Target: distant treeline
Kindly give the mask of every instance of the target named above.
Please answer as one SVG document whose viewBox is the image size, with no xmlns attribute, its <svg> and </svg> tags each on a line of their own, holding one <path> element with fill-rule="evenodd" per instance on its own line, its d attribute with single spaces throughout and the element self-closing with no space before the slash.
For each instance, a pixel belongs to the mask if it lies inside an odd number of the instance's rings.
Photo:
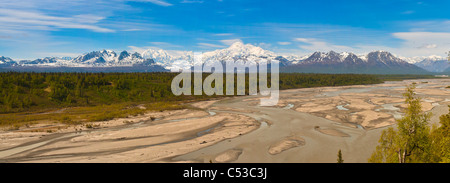
<svg viewBox="0 0 450 183">
<path fill-rule="evenodd" d="M 78 106 L 96 106 L 106 104 L 114 104 L 126 102 L 142 102 L 149 103 L 153 102 L 180 101 L 203 99 L 224 96 L 191 95 L 193 96 L 176 96 L 171 93 L 171 85 L 172 79 L 179 73 L 170 73 L 166 72 L 162 73 L 155 72 L 151 73 L 44 73 L 4 72 L 0 74 L 0 88 L 1 92 L 0 101 L 0 113 L 5 113 L 29 111 L 44 109 Z M 280 73 L 280 89 L 305 88 L 309 87 L 372 84 L 381 83 L 384 81 L 377 76 L 373 75 L 349 74 L 320 74 Z M 209 74 L 204 74 L 204 78 Z M 246 78 L 248 85 L 248 75 Z"/>
<path fill-rule="evenodd" d="M 355 85 L 372 84 L 376 84 L 381 83 L 384 81 L 375 75 L 351 74 L 311 74 L 289 73 L 280 73 L 280 89 L 308 88 L 310 87 L 333 86 Z"/>
<path fill-rule="evenodd" d="M 433 75 L 408 75 L 402 74 L 404 75 L 374 75 L 378 78 L 383 80 L 384 81 L 398 81 L 410 79 L 433 79 L 437 78 Z"/>
</svg>

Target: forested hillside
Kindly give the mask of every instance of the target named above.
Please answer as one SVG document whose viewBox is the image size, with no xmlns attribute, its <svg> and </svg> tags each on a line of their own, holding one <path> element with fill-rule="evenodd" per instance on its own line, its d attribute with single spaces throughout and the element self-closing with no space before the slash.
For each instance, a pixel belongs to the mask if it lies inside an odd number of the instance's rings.
<svg viewBox="0 0 450 183">
<path fill-rule="evenodd" d="M 172 79 L 178 73 L 24 73 L 10 72 L 8 73 L 0 73 L 0 88 L 1 92 L 0 103 L 0 113 L 6 113 L 26 111 L 35 109 L 52 108 L 76 106 L 93 106 L 102 104 L 112 104 L 124 102 L 155 102 L 174 101 L 198 99 L 217 96 L 174 96 L 171 91 L 171 83 Z M 302 88 L 307 87 L 352 85 L 357 84 L 370 84 L 379 83 L 382 81 L 374 76 L 366 75 L 359 75 L 345 74 L 341 75 L 327 74 L 280 74 L 280 89 Z"/>
</svg>

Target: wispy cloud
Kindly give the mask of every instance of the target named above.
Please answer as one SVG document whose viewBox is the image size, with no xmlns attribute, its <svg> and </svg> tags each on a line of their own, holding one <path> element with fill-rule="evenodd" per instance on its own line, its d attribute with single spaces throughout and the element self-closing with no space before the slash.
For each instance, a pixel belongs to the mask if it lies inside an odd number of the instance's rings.
<svg viewBox="0 0 450 183">
<path fill-rule="evenodd" d="M 67 17 L 51 16 L 43 13 L 9 9 L 0 9 L 0 24 L 5 25 L 1 28 L 12 30 L 30 30 L 30 28 L 40 30 L 52 30 L 64 28 L 71 29 L 83 29 L 92 31 L 97 32 L 115 32 L 114 30 L 96 25 L 100 21 L 105 18 L 100 16 L 90 15 L 79 15 Z"/>
<path fill-rule="evenodd" d="M 203 0 L 184 0 L 179 3 L 188 3 L 186 4 L 193 3 L 199 3 L 200 4 L 204 2 Z"/>
<path fill-rule="evenodd" d="M 214 48 L 222 48 L 226 47 L 224 45 L 220 45 L 208 43 L 198 43 L 198 46 L 196 47 L 209 49 Z"/>
<path fill-rule="evenodd" d="M 394 37 L 405 40 L 405 41 L 422 43 L 427 42 L 433 42 L 441 44 L 445 44 L 449 45 L 450 43 L 450 33 L 448 32 L 397 32 L 392 34 Z"/>
<path fill-rule="evenodd" d="M 7 9 L 13 9 L 33 11 L 50 12 L 53 14 L 63 14 L 67 15 L 86 14 L 93 14 L 105 16 L 111 15 L 113 11 L 121 10 L 119 11 L 128 10 L 135 10 L 137 9 L 127 4 L 127 0 L 38 0 L 40 1 L 32 0 L 0 0 L 0 7 Z"/>
<path fill-rule="evenodd" d="M 231 36 L 234 34 L 230 33 L 219 33 L 215 34 L 212 35 L 216 36 Z"/>
<path fill-rule="evenodd" d="M 169 48 L 183 48 L 183 46 L 170 43 L 166 42 L 148 42 L 151 44 L 157 47 L 168 49 Z"/>
<path fill-rule="evenodd" d="M 437 44 L 426 44 L 417 48 L 423 48 L 430 49 L 437 48 Z"/>
<path fill-rule="evenodd" d="M 76 57 L 82 54 L 83 53 L 79 53 L 63 52 L 40 52 L 36 54 L 41 56 L 39 57 Z"/>
<path fill-rule="evenodd" d="M 229 46 L 230 45 L 231 45 L 236 42 L 244 42 L 240 39 L 229 39 L 225 40 L 220 40 L 220 42 L 224 44 Z"/>
<path fill-rule="evenodd" d="M 60 53 L 83 52 L 87 50 L 103 49 L 111 46 L 111 39 L 107 41 L 96 39 L 97 36 L 103 34 L 113 38 L 119 35 L 129 36 L 133 31 L 137 34 L 150 33 L 153 35 L 167 35 L 180 34 L 180 29 L 170 25 L 154 23 L 152 19 L 133 19 L 122 15 L 137 12 L 142 8 L 139 6 L 135 6 L 130 3 L 126 3 L 134 0 L 37 0 L 0 0 L 0 52 L 11 57 L 31 59 L 35 59 L 44 55 L 38 53 Z M 173 5 L 164 0 L 154 1 L 145 1 L 137 0 L 146 4 L 164 7 Z M 92 32 L 87 34 L 80 32 L 73 34 L 77 30 Z M 30 50 L 24 54 L 24 50 Z M 121 47 L 118 43 L 116 47 Z"/>
<path fill-rule="evenodd" d="M 142 2 L 147 2 L 162 6 L 171 6 L 174 5 L 165 1 L 159 0 L 125 0 L 127 1 Z"/>
<path fill-rule="evenodd" d="M 333 44 L 323 41 L 312 38 L 296 38 L 292 40 L 294 41 L 304 43 L 306 43 L 306 45 L 299 45 L 299 47 L 305 50 L 312 51 L 331 51 L 331 50 L 340 52 L 341 51 L 348 51 L 354 49 L 348 46 L 338 45 Z"/>
<path fill-rule="evenodd" d="M 371 51 L 380 50 L 385 50 L 395 54 L 399 56 L 407 57 L 422 56 L 437 55 L 444 56 L 450 46 L 450 33 L 446 32 L 396 32 L 389 35 L 393 37 L 400 40 L 400 44 L 397 46 L 392 45 L 372 44 L 363 43 L 352 45 L 338 45 L 314 38 L 294 38 L 292 42 L 301 43 L 298 47 L 302 49 L 310 52 L 315 51 L 329 51 L 331 50 L 339 52 L 343 52 L 343 51 L 356 53 L 359 54 L 363 54 L 367 53 Z"/>
<path fill-rule="evenodd" d="M 401 26 L 405 27 L 409 27 L 409 31 L 414 32 L 449 32 L 450 28 L 450 19 L 446 19 L 442 20 L 438 20 L 418 21 L 411 21 L 395 22 Z"/>
<path fill-rule="evenodd" d="M 448 50 L 450 46 L 450 32 L 397 32 L 392 34 L 393 37 L 403 40 L 401 47 L 397 50 L 400 54 L 407 55 L 421 56 L 434 54 L 435 55 L 444 55 Z"/>
<path fill-rule="evenodd" d="M 282 45 L 290 45 L 292 43 L 290 42 L 277 42 L 277 44 Z"/>
<path fill-rule="evenodd" d="M 148 47 L 144 47 L 132 46 L 128 46 L 128 48 L 129 48 L 131 52 L 135 52 L 142 53 L 147 49 L 148 49 Z"/>
<path fill-rule="evenodd" d="M 144 29 L 132 28 L 130 29 L 125 29 L 121 31 L 125 31 L 128 32 L 137 31 L 141 31 Z"/>
</svg>

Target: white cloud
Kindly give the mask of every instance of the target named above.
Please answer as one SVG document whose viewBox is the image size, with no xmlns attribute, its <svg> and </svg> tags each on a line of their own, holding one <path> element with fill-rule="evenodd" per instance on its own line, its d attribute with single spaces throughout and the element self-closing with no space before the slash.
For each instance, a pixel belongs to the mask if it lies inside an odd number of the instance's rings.
<svg viewBox="0 0 450 183">
<path fill-rule="evenodd" d="M 184 0 L 179 3 L 188 3 L 186 4 L 192 3 L 190 4 L 195 3 L 200 3 L 200 4 L 204 2 L 203 0 Z"/>
<path fill-rule="evenodd" d="M 92 44 L 100 40 L 92 38 L 92 34 L 79 34 L 75 36 L 68 34 L 59 34 L 59 32 L 78 30 L 88 31 L 100 33 L 108 33 L 120 32 L 117 34 L 127 34 L 123 31 L 145 31 L 149 32 L 156 37 L 160 35 L 182 35 L 183 31 L 171 25 L 156 24 L 150 19 L 131 20 L 127 17 L 119 18 L 109 18 L 117 16 L 117 12 L 134 12 L 142 10 L 140 6 L 131 5 L 128 0 L 19 0 L 0 0 L 0 47 L 7 48 L 3 54 L 13 57 L 17 57 L 33 59 L 43 56 L 37 53 L 64 52 L 83 52 L 87 49 L 92 50 L 105 48 L 108 41 L 98 44 Z M 165 0 L 155 1 L 144 1 L 139 0 L 137 1 L 152 3 L 163 7 L 172 5 Z M 63 42 L 67 43 L 58 47 L 54 45 Z M 23 50 L 29 50 L 25 54 Z"/>
<path fill-rule="evenodd" d="M 276 42 L 280 45 L 290 45 L 292 43 L 290 42 Z"/>
<path fill-rule="evenodd" d="M 131 52 L 135 52 L 142 53 L 149 48 L 147 47 L 143 47 L 131 46 L 127 46 L 129 47 Z"/>
<path fill-rule="evenodd" d="M 392 34 L 393 37 L 403 40 L 402 45 L 398 48 L 396 50 L 398 53 L 407 56 L 417 56 L 440 55 L 444 55 L 450 48 L 450 33 L 446 32 L 397 32 Z"/>
<path fill-rule="evenodd" d="M 13 0 L 0 0 L 0 7 L 7 9 L 17 9 L 21 10 L 34 11 L 51 12 L 56 14 L 60 13 L 68 15 L 90 14 L 94 13 L 98 15 L 107 16 L 111 15 L 114 11 L 119 10 L 131 10 L 136 9 L 126 3 L 128 0 L 38 0 L 19 0 L 21 1 Z"/>
<path fill-rule="evenodd" d="M 231 36 L 234 34 L 230 33 L 219 33 L 215 34 L 212 35 L 216 36 Z"/>
<path fill-rule="evenodd" d="M 61 28 L 81 29 L 90 30 L 96 32 L 115 32 L 114 30 L 94 25 L 104 18 L 99 16 L 91 15 L 81 15 L 66 17 L 50 16 L 42 13 L 36 12 L 30 12 L 21 10 L 5 9 L 0 9 L 0 24 L 2 24 L 2 29 L 17 30 L 28 30 L 31 28 L 35 28 L 39 30 L 53 30 Z"/>
<path fill-rule="evenodd" d="M 198 43 L 198 46 L 196 47 L 205 48 L 223 48 L 226 46 L 221 45 L 206 43 Z"/>
<path fill-rule="evenodd" d="M 127 29 L 121 30 L 127 32 L 137 31 L 141 31 L 144 29 L 132 28 L 131 29 Z"/>
<path fill-rule="evenodd" d="M 427 44 L 425 45 L 424 45 L 421 47 L 418 48 L 427 48 L 428 49 L 437 48 L 437 45 L 435 44 Z"/>
<path fill-rule="evenodd" d="M 446 20 L 439 20 L 419 21 L 411 21 L 399 22 L 398 24 L 402 26 L 409 27 L 410 27 L 409 30 L 411 32 L 449 32 L 450 28 L 450 20 L 448 19 L 444 19 Z"/>
<path fill-rule="evenodd" d="M 229 46 L 236 42 L 242 42 L 240 43 L 244 42 L 240 39 L 229 39 L 225 40 L 220 40 L 220 42 L 224 44 Z"/>
<path fill-rule="evenodd" d="M 448 32 L 397 32 L 392 34 L 394 37 L 405 40 L 411 40 L 423 42 L 424 41 L 431 40 L 446 43 L 450 43 L 450 33 Z"/>
<path fill-rule="evenodd" d="M 333 50 L 334 51 L 340 52 L 353 50 L 353 48 L 346 46 L 340 45 L 336 45 L 326 42 L 322 41 L 312 38 L 296 38 L 292 40 L 294 41 L 304 43 L 306 43 L 306 45 L 299 45 L 299 47 L 305 50 L 312 51 L 323 51 L 325 52 Z"/>
<path fill-rule="evenodd" d="M 77 53 L 65 52 L 40 52 L 36 54 L 39 55 L 42 57 L 50 57 L 48 56 L 53 57 L 73 57 L 73 58 L 78 56 L 82 54 L 81 53 Z"/>
<path fill-rule="evenodd" d="M 150 42 L 152 45 L 163 48 L 167 49 L 168 48 L 181 48 L 184 46 L 179 45 L 171 44 L 173 43 L 163 42 Z"/>
<path fill-rule="evenodd" d="M 264 49 L 271 49 L 272 48 L 272 44 L 268 43 L 267 43 L 261 42 L 263 43 L 257 43 L 253 45 L 260 47 Z"/>
<path fill-rule="evenodd" d="M 173 4 L 160 0 L 125 0 L 127 1 L 142 2 L 147 2 L 162 6 L 172 6 Z"/>
</svg>

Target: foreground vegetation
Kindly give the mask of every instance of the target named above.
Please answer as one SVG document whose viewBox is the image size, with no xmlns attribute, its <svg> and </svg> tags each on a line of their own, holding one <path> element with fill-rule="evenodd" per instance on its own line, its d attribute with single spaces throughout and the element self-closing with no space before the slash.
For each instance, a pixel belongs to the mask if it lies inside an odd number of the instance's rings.
<svg viewBox="0 0 450 183">
<path fill-rule="evenodd" d="M 450 113 L 440 117 L 440 128 L 435 125 L 430 127 L 429 122 L 432 113 L 424 113 L 421 108 L 420 98 L 416 97 L 414 90 L 416 85 L 412 84 L 404 94 L 406 99 L 405 102 L 408 106 L 405 112 L 405 116 L 401 119 L 397 120 L 397 124 L 396 128 L 390 127 L 386 130 L 383 131 L 379 141 L 379 144 L 369 160 L 369 162 L 374 162 L 379 163 L 383 162 L 390 163 L 436 163 L 441 162 L 446 163 L 450 163 Z"/>
<path fill-rule="evenodd" d="M 225 96 L 194 95 L 190 96 L 174 96 L 171 91 L 171 81 L 179 73 L 34 73 L 4 72 L 0 75 L 0 125 L 25 125 L 42 121 L 50 121 L 66 123 L 79 123 L 89 121 L 98 121 L 140 114 L 153 110 L 163 110 L 185 108 L 181 104 L 187 101 L 203 100 Z M 355 74 L 318 74 L 280 73 L 280 89 L 304 88 L 311 87 L 352 85 L 381 83 L 384 81 L 380 76 Z"/>
</svg>

